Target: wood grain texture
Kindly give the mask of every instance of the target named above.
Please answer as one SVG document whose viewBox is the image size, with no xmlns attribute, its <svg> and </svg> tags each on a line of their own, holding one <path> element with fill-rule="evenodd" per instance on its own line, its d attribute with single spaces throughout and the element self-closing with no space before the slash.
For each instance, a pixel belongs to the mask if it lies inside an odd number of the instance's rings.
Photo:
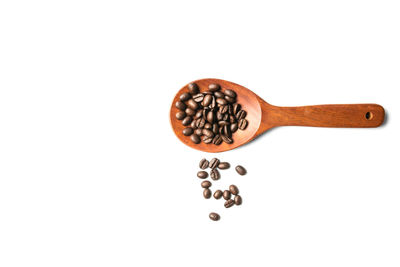
<svg viewBox="0 0 400 267">
<path fill-rule="evenodd" d="M 302 126 L 325 127 L 336 127 L 367 128 L 380 126 L 384 122 L 385 112 L 382 106 L 375 104 L 349 104 L 304 106 L 292 107 L 281 107 L 272 105 L 266 102 L 250 90 L 240 85 L 228 81 L 217 79 L 202 79 L 193 82 L 198 84 L 201 92 L 207 91 L 209 83 L 219 83 L 223 91 L 226 89 L 233 89 L 237 94 L 237 102 L 241 104 L 243 109 L 247 111 L 247 119 L 249 123 L 248 127 L 243 131 L 238 130 L 233 136 L 233 144 L 222 143 L 221 145 L 208 144 L 202 143 L 198 144 L 194 144 L 188 136 L 184 136 L 182 130 L 186 127 L 182 125 L 181 121 L 177 120 L 175 114 L 179 111 L 175 106 L 176 101 L 178 101 L 181 94 L 188 91 L 187 85 L 180 89 L 173 99 L 170 111 L 170 119 L 171 125 L 176 136 L 185 144 L 196 149 L 207 152 L 220 152 L 230 150 L 247 143 L 259 135 L 274 127 L 283 126 Z"/>
</svg>

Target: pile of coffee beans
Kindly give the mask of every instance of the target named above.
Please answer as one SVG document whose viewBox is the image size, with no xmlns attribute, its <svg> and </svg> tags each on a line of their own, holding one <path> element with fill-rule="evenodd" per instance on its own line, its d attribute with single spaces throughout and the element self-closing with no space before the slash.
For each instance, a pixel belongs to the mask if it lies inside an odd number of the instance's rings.
<svg viewBox="0 0 400 267">
<path fill-rule="evenodd" d="M 176 118 L 181 121 L 186 128 L 183 129 L 183 134 L 190 137 L 195 144 L 199 144 L 202 141 L 207 144 L 219 145 L 223 142 L 230 144 L 234 142 L 232 135 L 239 129 L 244 131 L 248 125 L 248 122 L 245 118 L 247 113 L 236 100 L 237 94 L 232 89 L 226 89 L 222 92 L 220 84 L 208 84 L 208 91 L 200 92 L 199 86 L 195 83 L 188 84 L 188 91 L 180 95 L 180 100 L 175 103 L 176 108 L 180 110 L 176 114 Z"/>
<path fill-rule="evenodd" d="M 216 190 L 213 195 L 210 188 L 213 184 L 209 181 L 206 180 L 201 183 L 201 187 L 203 188 L 203 195 L 205 199 L 210 199 L 212 195 L 217 200 L 222 198 L 226 201 L 224 204 L 225 208 L 229 208 L 235 205 L 242 205 L 242 199 L 239 193 L 239 188 L 235 185 L 230 185 L 228 189 L 223 191 L 221 189 Z M 225 170 L 230 168 L 230 163 L 226 162 L 221 162 L 219 159 L 215 158 L 209 161 L 204 158 L 199 162 L 199 168 L 202 170 L 197 172 L 197 177 L 201 179 L 206 179 L 210 176 L 212 180 L 219 180 L 221 177 L 220 173 L 217 169 Z M 235 169 L 239 175 L 245 175 L 247 172 L 245 168 L 239 165 L 235 167 Z M 218 221 L 220 219 L 220 215 L 214 212 L 209 214 L 209 218 L 214 221 Z M 209 175 L 204 169 L 211 168 Z"/>
</svg>

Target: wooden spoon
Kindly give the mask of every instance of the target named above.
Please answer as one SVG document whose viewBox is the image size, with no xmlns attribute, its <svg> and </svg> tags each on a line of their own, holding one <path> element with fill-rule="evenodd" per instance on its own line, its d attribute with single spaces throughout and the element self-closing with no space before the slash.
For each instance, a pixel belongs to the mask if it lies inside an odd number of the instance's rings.
<svg viewBox="0 0 400 267">
<path fill-rule="evenodd" d="M 384 122 L 385 112 L 382 106 L 375 104 L 352 104 L 322 105 L 291 107 L 281 107 L 272 105 L 266 102 L 250 90 L 240 85 L 228 81 L 217 79 L 203 79 L 194 81 L 199 87 L 201 92 L 208 91 L 208 84 L 215 83 L 220 85 L 222 91 L 226 89 L 231 89 L 237 93 L 237 101 L 247 113 L 248 127 L 244 130 L 239 130 L 233 134 L 233 138 L 234 142 L 231 144 L 223 143 L 219 145 L 201 143 L 197 145 L 191 141 L 190 136 L 184 136 L 182 130 L 186 127 L 176 118 L 176 114 L 179 110 L 175 106 L 176 101 L 179 101 L 179 96 L 183 93 L 188 91 L 187 85 L 180 89 L 174 98 L 170 111 L 170 121 L 173 129 L 177 137 L 185 144 L 196 149 L 207 152 L 219 152 L 231 150 L 249 142 L 266 131 L 274 127 L 281 126 L 298 126 L 331 127 L 367 128 L 380 126 Z"/>
</svg>

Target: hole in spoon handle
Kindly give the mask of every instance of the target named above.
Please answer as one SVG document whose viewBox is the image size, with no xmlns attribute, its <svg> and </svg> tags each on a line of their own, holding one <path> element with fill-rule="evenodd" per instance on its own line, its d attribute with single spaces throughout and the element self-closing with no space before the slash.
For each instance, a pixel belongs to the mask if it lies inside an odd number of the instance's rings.
<svg viewBox="0 0 400 267">
<path fill-rule="evenodd" d="M 265 119 L 277 126 L 287 126 L 291 125 L 296 126 L 333 127 L 346 127 L 357 128 L 378 127 L 384 122 L 385 112 L 382 106 L 375 104 L 333 104 L 331 105 L 319 105 L 311 106 L 289 107 L 273 107 L 270 112 Z"/>
</svg>

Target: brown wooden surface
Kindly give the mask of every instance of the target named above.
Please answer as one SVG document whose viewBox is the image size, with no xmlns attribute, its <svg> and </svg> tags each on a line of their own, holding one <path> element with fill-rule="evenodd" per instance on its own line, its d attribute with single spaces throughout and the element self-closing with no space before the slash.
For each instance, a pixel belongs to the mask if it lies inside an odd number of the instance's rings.
<svg viewBox="0 0 400 267">
<path fill-rule="evenodd" d="M 233 89 L 237 94 L 237 102 L 241 104 L 243 109 L 247 111 L 247 119 L 249 123 L 248 127 L 243 131 L 239 130 L 233 134 L 234 143 L 229 145 L 225 143 L 218 145 L 201 143 L 199 144 L 194 144 L 189 137 L 182 134 L 182 130 L 185 128 L 180 121 L 176 119 L 175 114 L 179 111 L 175 106 L 175 102 L 179 100 L 179 96 L 184 92 L 188 92 L 187 85 L 180 89 L 174 98 L 170 112 L 170 121 L 173 129 L 176 135 L 182 142 L 191 147 L 206 152 L 220 152 L 233 149 L 250 141 L 267 130 L 279 126 L 303 126 L 326 127 L 358 127 L 362 128 L 373 127 L 377 127 L 383 123 L 385 115 L 383 107 L 376 104 L 352 104 L 330 105 L 301 106 L 297 107 L 280 107 L 271 105 L 266 102 L 247 88 L 231 82 L 218 79 L 202 79 L 195 81 L 198 84 L 201 92 L 206 91 L 209 83 L 217 83 L 221 85 L 222 91 L 226 89 Z"/>
</svg>

